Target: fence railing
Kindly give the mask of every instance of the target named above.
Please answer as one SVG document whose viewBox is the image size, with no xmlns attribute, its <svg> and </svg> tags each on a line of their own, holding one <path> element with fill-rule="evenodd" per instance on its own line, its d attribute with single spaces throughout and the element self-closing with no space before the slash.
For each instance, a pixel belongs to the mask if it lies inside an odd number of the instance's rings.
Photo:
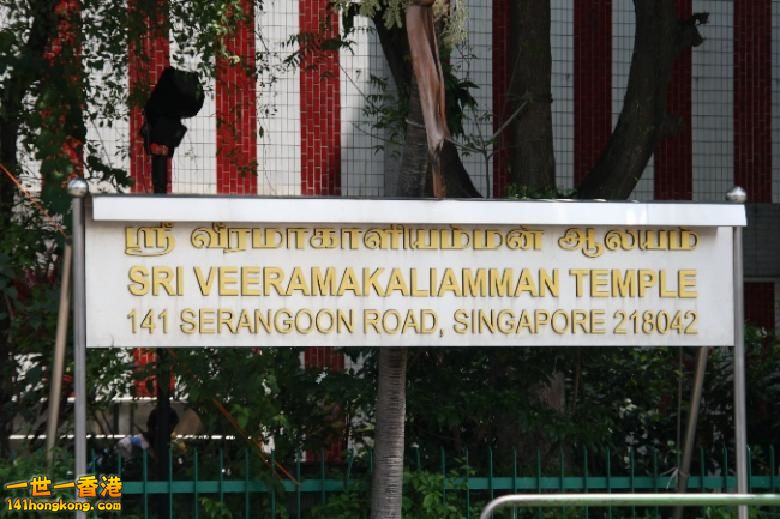
<svg viewBox="0 0 780 519">
<path fill-rule="evenodd" d="M 633 494 L 624 495 L 603 494 L 570 494 L 566 495 L 543 496 L 525 495 L 509 495 L 500 497 L 493 500 L 486 506 L 480 515 L 480 519 L 489 519 L 501 508 L 540 507 L 564 507 L 568 508 L 593 506 L 608 507 L 619 506 L 624 507 L 628 506 L 633 507 L 641 506 L 650 507 L 682 507 L 686 506 L 717 507 L 729 507 L 740 506 L 763 507 L 780 505 L 780 495 L 776 494 L 753 495 L 745 494 Z"/>
<path fill-rule="evenodd" d="M 117 454 L 108 459 L 92 454 L 89 470 L 96 472 L 113 472 L 122 476 L 124 500 L 146 518 L 162 499 L 167 503 L 170 517 L 200 517 L 203 512 L 202 496 L 225 504 L 239 517 L 275 517 L 282 508 L 293 518 L 306 517 L 306 511 L 313 506 L 324 504 L 336 494 L 355 490 L 357 482 L 365 480 L 372 470 L 372 457 L 370 451 L 359 457 L 349 453 L 341 463 L 328 463 L 323 451 L 316 461 L 304 462 L 299 454 L 282 470 L 270 468 L 279 466 L 273 451 L 260 461 L 262 454 L 250 449 L 240 450 L 238 456 L 226 461 L 221 447 L 203 462 L 197 448 L 181 456 L 169 451 L 169 468 L 167 480 L 150 479 L 152 461 L 145 450 L 140 458 L 129 464 Z M 442 448 L 434 454 L 413 447 L 406 469 L 412 472 L 425 470 L 440 477 L 440 498 L 452 500 L 455 495 L 463 517 L 479 517 L 479 507 L 502 494 L 533 493 L 646 493 L 672 492 L 676 487 L 676 456 L 662 456 L 654 449 L 638 458 L 634 449 L 617 452 L 608 448 L 597 451 L 582 449 L 568 461 L 562 449 L 556 456 L 544 458 L 540 450 L 536 449 L 535 466 L 529 470 L 526 455 L 524 468 L 519 466 L 518 452 L 503 453 L 498 464 L 494 449 L 486 448 L 476 455 L 466 450 L 449 458 Z M 736 491 L 736 479 L 731 470 L 732 453 L 723 448 L 716 460 L 710 452 L 700 451 L 698 464 L 688 480 L 689 491 L 724 493 Z M 749 493 L 773 493 L 780 489 L 780 477 L 773 446 L 756 455 L 748 449 Z M 760 467 L 760 473 L 754 473 L 754 467 Z M 128 467 L 134 468 L 135 473 L 128 473 Z"/>
</svg>

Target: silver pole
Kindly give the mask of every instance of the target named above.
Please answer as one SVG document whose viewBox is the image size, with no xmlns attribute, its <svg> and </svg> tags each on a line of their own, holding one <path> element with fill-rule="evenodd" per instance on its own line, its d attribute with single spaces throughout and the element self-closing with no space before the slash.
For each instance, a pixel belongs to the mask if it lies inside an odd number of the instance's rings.
<svg viewBox="0 0 780 519">
<path fill-rule="evenodd" d="M 780 494 L 676 494 L 660 493 L 658 494 L 526 494 L 506 495 L 494 499 L 487 504 L 480 515 L 480 519 L 490 519 L 498 509 L 508 507 L 609 507 L 644 506 L 660 507 L 683 506 L 720 506 L 724 507 L 737 505 L 743 508 L 750 506 L 775 506 L 780 504 Z"/>
<path fill-rule="evenodd" d="M 746 420 L 745 359 L 744 330 L 744 284 L 743 261 L 742 227 L 733 227 L 734 311 L 734 397 L 736 465 L 737 492 L 741 494 L 747 493 L 748 484 L 747 477 L 747 443 Z M 746 199 L 746 192 L 740 187 L 735 187 L 726 194 L 727 200 L 737 203 L 744 204 Z M 746 506 L 739 506 L 738 511 L 738 519 L 748 519 L 748 510 Z"/>
<path fill-rule="evenodd" d="M 73 288 L 73 339 L 74 361 L 73 375 L 74 385 L 74 444 L 75 466 L 74 478 L 86 474 L 86 334 L 85 311 L 84 202 L 84 198 L 88 192 L 88 184 L 81 177 L 70 181 L 68 185 L 68 192 L 72 197 L 73 240 Z M 86 517 L 85 512 L 77 512 L 75 517 L 82 519 Z"/>
<path fill-rule="evenodd" d="M 62 265 L 59 308 L 56 332 L 52 374 L 50 378 L 50 389 L 48 403 L 47 441 L 47 465 L 51 467 L 56 439 L 59 417 L 59 410 L 61 394 L 61 385 L 64 368 L 69 309 L 69 283 L 71 274 L 72 252 L 72 245 L 68 242 L 65 246 Z"/>
</svg>

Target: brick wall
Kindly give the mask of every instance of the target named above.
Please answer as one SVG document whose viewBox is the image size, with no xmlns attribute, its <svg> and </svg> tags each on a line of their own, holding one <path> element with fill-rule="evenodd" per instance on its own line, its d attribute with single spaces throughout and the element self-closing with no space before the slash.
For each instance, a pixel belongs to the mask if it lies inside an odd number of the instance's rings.
<svg viewBox="0 0 780 519">
<path fill-rule="evenodd" d="M 771 136 L 772 68 L 771 39 L 772 35 L 772 0 L 734 0 L 734 179 L 736 184 L 745 188 L 749 202 L 772 202 L 772 155 Z"/>
<path fill-rule="evenodd" d="M 143 122 L 143 103 L 165 67 L 169 65 L 169 46 L 167 8 L 167 2 L 160 2 L 156 4 L 158 11 L 154 19 L 137 11 L 140 5 L 138 0 L 128 0 L 128 10 L 132 16 L 141 16 L 147 30 L 134 41 L 129 42 L 128 55 L 128 79 L 131 105 L 129 131 L 130 145 L 129 149 L 130 161 L 130 174 L 134 183 L 132 187 L 133 192 L 149 193 L 153 191 L 151 181 L 151 159 L 145 153 L 140 132 Z M 169 189 L 171 176 L 169 171 Z"/>
<path fill-rule="evenodd" d="M 257 188 L 257 93 L 256 80 L 252 72 L 255 62 L 254 8 L 251 0 L 241 0 L 242 12 L 235 33 L 227 37 L 225 43 L 227 53 L 237 56 L 238 60 L 232 62 L 225 58 L 218 59 L 216 85 L 217 192 L 229 194 L 257 194 Z"/>
<path fill-rule="evenodd" d="M 316 41 L 337 35 L 339 19 L 336 12 L 329 10 L 329 0 L 299 0 L 299 28 L 301 33 L 310 35 L 315 43 L 307 48 L 303 44 L 304 54 L 300 65 L 301 155 L 301 195 L 339 195 L 341 191 L 341 126 L 339 53 L 334 50 L 323 51 L 316 49 Z"/>
<path fill-rule="evenodd" d="M 682 125 L 677 133 L 660 141 L 655 150 L 654 198 L 658 200 L 690 200 L 692 196 L 692 144 L 691 121 L 691 77 L 692 57 L 691 48 L 683 51 L 674 64 L 672 78 L 667 90 L 667 113 L 680 119 Z M 685 20 L 692 15 L 691 0 L 677 0 L 677 15 Z"/>
<path fill-rule="evenodd" d="M 607 144 L 612 128 L 611 116 L 612 62 L 612 0 L 574 0 L 574 175 L 575 185 L 579 184 L 593 167 Z"/>
</svg>

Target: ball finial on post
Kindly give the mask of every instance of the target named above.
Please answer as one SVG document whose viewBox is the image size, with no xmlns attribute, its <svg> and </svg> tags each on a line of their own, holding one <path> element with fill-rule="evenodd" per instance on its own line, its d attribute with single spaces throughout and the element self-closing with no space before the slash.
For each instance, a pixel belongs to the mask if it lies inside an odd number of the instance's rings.
<svg viewBox="0 0 780 519">
<path fill-rule="evenodd" d="M 726 197 L 727 200 L 732 202 L 739 203 L 745 203 L 747 196 L 745 191 L 742 187 L 736 186 L 731 189 L 731 190 L 727 192 Z"/>
<path fill-rule="evenodd" d="M 82 178 L 74 178 L 68 182 L 67 189 L 68 194 L 75 198 L 83 198 L 89 191 L 89 187 L 87 182 Z"/>
</svg>

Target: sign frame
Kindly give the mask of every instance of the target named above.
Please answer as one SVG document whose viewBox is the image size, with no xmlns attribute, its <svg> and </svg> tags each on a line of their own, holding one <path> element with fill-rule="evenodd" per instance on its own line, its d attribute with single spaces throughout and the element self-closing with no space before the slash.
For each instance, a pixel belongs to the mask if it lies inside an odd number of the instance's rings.
<svg viewBox="0 0 780 519">
<path fill-rule="evenodd" d="M 732 345 L 731 310 L 719 302 L 732 299 L 732 286 L 723 282 L 732 268 L 728 227 L 744 224 L 744 210 L 731 204 L 619 203 L 556 201 L 343 199 L 101 195 L 93 197 L 86 215 L 87 311 L 87 319 L 95 323 L 87 335 L 88 347 L 418 346 L 671 346 Z M 270 273 L 298 289 L 284 293 L 270 285 Z M 636 291 L 637 283 L 652 282 L 652 289 Z"/>
<path fill-rule="evenodd" d="M 328 223 L 336 221 L 343 223 L 388 223 L 462 224 L 509 223 L 592 226 L 605 225 L 642 226 L 659 225 L 694 227 L 730 227 L 733 233 L 732 244 L 733 249 L 732 274 L 734 305 L 734 386 L 738 492 L 745 493 L 747 488 L 744 337 L 742 229 L 746 224 L 744 190 L 735 187 L 727 196 L 731 203 L 717 204 L 686 203 L 586 202 L 563 200 L 549 201 L 463 200 L 404 200 L 382 199 L 225 197 L 194 196 L 104 195 L 88 196 L 88 184 L 82 179 L 73 179 L 67 187 L 72 200 L 74 262 L 73 271 L 75 430 L 75 474 L 86 473 L 86 430 L 85 371 L 86 343 L 85 262 L 85 217 L 99 221 L 128 221 L 139 222 L 184 221 L 263 222 Z M 296 208 L 291 208 L 291 200 L 295 200 Z M 497 222 L 495 214 L 502 215 Z"/>
</svg>

